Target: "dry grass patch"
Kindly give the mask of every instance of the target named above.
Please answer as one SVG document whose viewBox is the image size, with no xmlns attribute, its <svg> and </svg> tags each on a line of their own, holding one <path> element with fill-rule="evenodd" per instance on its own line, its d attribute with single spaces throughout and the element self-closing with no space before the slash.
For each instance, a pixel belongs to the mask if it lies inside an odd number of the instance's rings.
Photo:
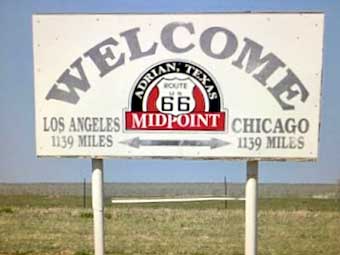
<svg viewBox="0 0 340 255">
<path fill-rule="evenodd" d="M 210 254 L 217 255 L 221 254 L 238 255 L 243 254 L 244 236 L 244 210 L 240 209 L 225 210 L 209 208 L 205 209 L 157 208 L 120 207 L 116 208 L 110 207 L 105 210 L 106 218 L 106 248 L 107 254 L 135 254 L 169 254 L 178 255 L 193 254 L 197 255 Z M 58 207 L 48 208 L 11 207 L 11 213 L 0 213 L 0 254 L 39 254 L 82 255 L 93 254 L 92 225 L 92 213 L 90 209 Z M 281 255 L 292 254 L 296 255 L 315 254 L 340 255 L 340 215 L 339 211 L 291 210 L 262 210 L 259 214 L 259 254 Z"/>
</svg>

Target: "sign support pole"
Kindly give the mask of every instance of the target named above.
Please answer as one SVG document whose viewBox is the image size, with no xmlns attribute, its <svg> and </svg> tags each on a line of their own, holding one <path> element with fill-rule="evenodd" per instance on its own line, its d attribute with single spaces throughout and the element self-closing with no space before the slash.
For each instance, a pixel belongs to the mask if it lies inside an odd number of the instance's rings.
<svg viewBox="0 0 340 255">
<path fill-rule="evenodd" d="M 103 159 L 92 159 L 92 206 L 93 210 L 94 230 L 94 245 L 95 255 L 104 255 L 104 223 L 103 188 Z"/>
<path fill-rule="evenodd" d="M 247 178 L 245 194 L 246 201 L 245 206 L 245 255 L 257 255 L 257 193 L 258 171 L 258 161 L 247 161 Z"/>
</svg>

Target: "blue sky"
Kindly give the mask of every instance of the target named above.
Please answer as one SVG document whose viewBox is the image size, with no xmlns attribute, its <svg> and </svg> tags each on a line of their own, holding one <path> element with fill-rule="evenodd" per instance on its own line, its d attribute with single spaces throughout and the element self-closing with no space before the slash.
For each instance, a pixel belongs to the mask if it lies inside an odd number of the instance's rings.
<svg viewBox="0 0 340 255">
<path fill-rule="evenodd" d="M 134 12 L 201 12 L 256 11 L 323 11 L 326 15 L 324 41 L 324 54 L 321 121 L 319 159 L 317 163 L 302 163 L 264 162 L 260 164 L 260 182 L 301 182 L 305 183 L 320 182 L 334 182 L 340 178 L 339 148 L 340 140 L 340 121 L 339 117 L 340 103 L 339 97 L 340 91 L 340 69 L 337 61 L 340 57 L 339 40 L 340 21 L 339 17 L 340 9 L 340 1 L 332 0 L 293 0 L 223 1 L 212 0 L 206 1 L 197 0 L 193 1 L 159 1 L 152 0 L 144 1 L 11 1 L 0 0 L 0 84 L 1 88 L 0 99 L 0 182 L 78 182 L 85 178 L 89 179 L 91 172 L 91 160 L 67 159 L 37 159 L 35 155 L 33 79 L 32 38 L 31 17 L 33 13 L 101 13 Z M 244 182 L 246 173 L 245 169 L 246 165 L 244 161 L 232 161 L 134 160 L 105 160 L 105 181 L 110 182 L 222 182 L 225 175 L 231 182 Z"/>
</svg>

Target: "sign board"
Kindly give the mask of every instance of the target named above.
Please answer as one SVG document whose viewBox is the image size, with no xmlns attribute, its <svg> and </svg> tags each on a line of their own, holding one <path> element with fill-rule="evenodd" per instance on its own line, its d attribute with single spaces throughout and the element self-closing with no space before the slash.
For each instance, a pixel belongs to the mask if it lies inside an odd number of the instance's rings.
<svg viewBox="0 0 340 255">
<path fill-rule="evenodd" d="M 76 157 L 104 158 L 109 157 L 144 157 L 210 159 L 284 160 L 316 160 L 318 155 L 321 75 L 322 71 L 323 13 L 205 13 L 199 14 L 122 14 L 88 15 L 33 15 L 35 93 L 36 149 L 38 156 Z"/>
</svg>

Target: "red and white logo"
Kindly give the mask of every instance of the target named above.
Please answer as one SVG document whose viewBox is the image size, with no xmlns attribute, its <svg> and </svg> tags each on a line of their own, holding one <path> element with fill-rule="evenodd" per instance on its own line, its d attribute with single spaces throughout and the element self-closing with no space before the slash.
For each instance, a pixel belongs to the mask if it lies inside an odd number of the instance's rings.
<svg viewBox="0 0 340 255">
<path fill-rule="evenodd" d="M 211 76 L 200 67 L 189 62 L 177 61 L 167 61 L 153 66 L 143 73 L 136 83 L 132 92 L 130 99 L 130 110 L 125 112 L 125 126 L 126 130 L 165 130 L 226 131 L 227 114 L 221 110 L 222 103 L 218 89 L 215 82 Z"/>
</svg>

